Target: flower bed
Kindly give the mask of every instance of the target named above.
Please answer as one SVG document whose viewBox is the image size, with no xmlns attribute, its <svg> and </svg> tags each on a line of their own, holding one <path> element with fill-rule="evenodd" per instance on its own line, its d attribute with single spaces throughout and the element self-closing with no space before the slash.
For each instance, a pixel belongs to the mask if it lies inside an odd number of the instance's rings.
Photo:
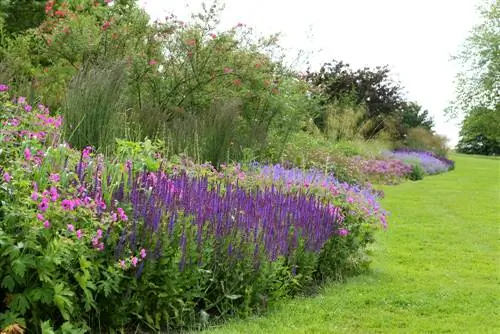
<svg viewBox="0 0 500 334">
<path fill-rule="evenodd" d="M 407 149 L 400 149 L 386 154 L 387 156 L 393 159 L 395 159 L 411 164 L 417 164 L 422 167 L 422 168 L 426 174 L 431 175 L 441 173 L 450 170 L 454 168 L 454 162 L 450 160 L 443 157 L 440 157 L 431 152 L 415 150 Z"/>
<path fill-rule="evenodd" d="M 62 118 L 49 116 L 49 110 L 43 105 L 32 107 L 22 98 L 9 101 L 7 86 L 0 86 L 0 139 L 2 143 L 0 154 L 0 328 L 25 327 L 30 331 L 59 329 L 63 332 L 91 332 L 141 327 L 159 331 L 205 325 L 208 321 L 265 310 L 274 301 L 296 294 L 325 279 L 341 279 L 366 267 L 366 245 L 373 241 L 373 230 L 387 225 L 386 214 L 377 203 L 378 195 L 374 190 L 339 182 L 333 177 L 313 172 L 287 171 L 278 166 L 264 166 L 245 172 L 238 166 L 227 166 L 221 172 L 208 165 L 192 165 L 189 161 L 167 162 L 137 143 L 142 150 L 132 158 L 125 148 L 112 159 L 96 154 L 90 147 L 78 152 L 61 142 L 60 129 Z"/>
</svg>

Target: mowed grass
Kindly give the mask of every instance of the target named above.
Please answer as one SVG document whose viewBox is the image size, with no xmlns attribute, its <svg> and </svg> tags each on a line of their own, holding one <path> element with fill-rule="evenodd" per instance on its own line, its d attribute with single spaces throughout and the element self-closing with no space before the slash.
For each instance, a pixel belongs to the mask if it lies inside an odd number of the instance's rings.
<svg viewBox="0 0 500 334">
<path fill-rule="evenodd" d="M 378 233 L 371 273 L 350 279 L 347 283 L 327 286 L 318 296 L 285 301 L 265 316 L 243 320 L 237 320 L 207 331 L 209 333 L 370 333 L 500 333 L 500 287 L 499 283 L 500 277 L 500 160 L 455 155 L 456 170 L 419 181 L 386 188 L 386 197 L 383 201 L 384 207 L 391 212 L 390 227 L 388 231 Z"/>
</svg>

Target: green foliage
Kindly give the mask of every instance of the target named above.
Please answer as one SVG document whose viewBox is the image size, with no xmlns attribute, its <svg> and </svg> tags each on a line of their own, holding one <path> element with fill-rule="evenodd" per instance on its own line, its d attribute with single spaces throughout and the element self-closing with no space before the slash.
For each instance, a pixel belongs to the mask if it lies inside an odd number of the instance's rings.
<svg viewBox="0 0 500 334">
<path fill-rule="evenodd" d="M 416 181 L 418 180 L 422 180 L 426 174 L 425 171 L 421 165 L 417 163 L 413 163 L 415 164 L 412 164 L 412 169 L 410 174 L 409 175 L 410 180 Z"/>
<path fill-rule="evenodd" d="M 408 129 L 408 133 L 404 140 L 400 142 L 400 145 L 395 145 L 398 147 L 405 147 L 418 150 L 434 152 L 436 154 L 442 157 L 446 157 L 448 151 L 447 142 L 447 138 L 434 133 L 425 128 L 419 127 L 415 128 Z"/>
<path fill-rule="evenodd" d="M 452 104 L 447 110 L 447 114 L 453 117 L 462 114 L 467 115 L 473 112 L 474 108 L 483 108 L 497 109 L 500 102 L 498 93 L 500 90 L 500 52 L 498 51 L 500 47 L 500 2 L 497 0 L 483 0 L 478 9 L 482 21 L 474 27 L 465 42 L 460 53 L 455 58 L 464 69 L 457 76 L 457 83 L 455 99 Z"/>
<path fill-rule="evenodd" d="M 113 151 L 114 138 L 123 138 L 127 127 L 126 118 L 126 106 L 124 102 L 124 94 L 126 87 L 124 83 L 126 79 L 123 66 L 117 65 L 111 68 L 91 68 L 81 71 L 70 83 L 62 107 L 62 114 L 65 120 L 64 125 L 65 136 L 74 147 L 80 149 L 90 146 L 103 151 Z"/>
<path fill-rule="evenodd" d="M 342 62 L 325 63 L 318 72 L 308 72 L 306 78 L 312 87 L 313 95 L 324 108 L 323 112 L 314 120 L 321 130 L 327 131 L 327 118 L 329 106 L 346 105 L 359 109 L 364 109 L 364 112 L 359 114 L 355 111 L 358 128 L 365 138 L 375 138 L 380 131 L 389 131 L 396 138 L 403 136 L 408 128 L 417 126 L 432 127 L 432 122 L 429 118 L 426 111 L 421 112 L 421 107 L 417 103 L 405 101 L 402 91 L 402 87 L 391 79 L 388 67 L 377 67 L 373 70 L 368 68 L 352 70 L 349 65 Z M 344 117 L 352 118 L 352 114 L 346 113 Z"/>
<path fill-rule="evenodd" d="M 495 110 L 481 107 L 473 109 L 463 122 L 460 134 L 460 140 L 457 146 L 459 152 L 471 154 L 494 155 L 500 154 L 500 129 L 498 125 L 500 122 L 500 107 Z"/>
</svg>

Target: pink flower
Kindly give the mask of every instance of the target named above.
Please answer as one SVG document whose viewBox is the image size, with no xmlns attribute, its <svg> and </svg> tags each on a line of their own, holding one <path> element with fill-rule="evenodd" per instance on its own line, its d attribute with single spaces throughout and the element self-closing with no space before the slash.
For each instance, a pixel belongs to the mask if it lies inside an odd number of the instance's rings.
<svg viewBox="0 0 500 334">
<path fill-rule="evenodd" d="M 120 266 L 123 270 L 125 267 L 125 261 L 124 260 L 120 260 L 119 264 L 120 262 Z"/>
<path fill-rule="evenodd" d="M 7 172 L 6 171 L 3 175 L 3 178 L 6 183 L 10 183 L 10 182 L 12 179 L 11 175 Z"/>
<path fill-rule="evenodd" d="M 132 257 L 131 262 L 134 267 L 136 267 L 136 266 L 138 262 L 138 261 L 137 257 L 133 256 L 135 257 Z"/>
<path fill-rule="evenodd" d="M 29 148 L 25 148 L 24 153 L 25 160 L 29 161 L 30 159 L 31 161 L 31 152 Z"/>
<path fill-rule="evenodd" d="M 218 36 L 214 33 L 213 33 L 209 35 L 213 38 L 211 39 L 216 39 L 217 37 Z"/>
<path fill-rule="evenodd" d="M 50 191 L 51 201 L 53 202 L 57 201 L 57 200 L 59 196 L 57 189 L 58 188 L 56 188 L 52 186 L 50 189 Z"/>
<path fill-rule="evenodd" d="M 50 223 L 47 219 L 43 224 L 44 228 L 48 229 L 49 227 L 50 229 Z"/>
<path fill-rule="evenodd" d="M 127 216 L 122 208 L 117 208 L 117 211 L 121 221 L 125 221 L 124 222 L 128 220 L 128 216 Z"/>
<path fill-rule="evenodd" d="M 43 201 L 38 205 L 38 209 L 43 212 L 45 212 L 48 208 L 49 204 L 48 203 L 48 199 L 45 198 L 41 200 Z"/>
<path fill-rule="evenodd" d="M 51 180 L 49 181 L 55 182 L 56 182 L 56 183 L 60 181 L 60 177 L 59 174 L 54 173 L 52 174 L 51 174 L 49 178 Z"/>
<path fill-rule="evenodd" d="M 140 255 L 143 260 L 147 255 L 146 251 L 143 247 L 140 251 Z"/>
<path fill-rule="evenodd" d="M 98 229 L 97 232 L 97 237 L 98 239 L 102 238 L 102 233 L 103 233 L 102 229 Z"/>
<path fill-rule="evenodd" d="M 17 103 L 20 104 L 25 104 L 26 102 L 26 98 L 24 97 L 20 97 L 17 99 Z"/>
<path fill-rule="evenodd" d="M 355 200 L 351 197 L 348 197 L 347 200 L 348 203 L 353 203 L 354 201 Z"/>
<path fill-rule="evenodd" d="M 156 65 L 157 63 L 157 61 L 153 59 L 149 61 L 149 65 Z"/>
<path fill-rule="evenodd" d="M 225 67 L 224 69 L 224 73 L 227 74 L 232 73 L 233 71 L 233 69 L 228 67 Z"/>
<path fill-rule="evenodd" d="M 33 201 L 37 201 L 39 197 L 39 194 L 38 193 L 34 191 L 33 193 L 32 191 L 31 198 Z"/>
<path fill-rule="evenodd" d="M 339 231 L 337 233 L 341 236 L 347 236 L 349 233 L 350 232 L 346 229 L 339 229 Z"/>
<path fill-rule="evenodd" d="M 81 230 L 82 229 L 77 230 L 76 233 L 77 239 L 81 239 L 83 234 Z"/>
<path fill-rule="evenodd" d="M 67 230 L 70 232 L 74 232 L 74 226 L 72 224 L 68 224 L 67 226 Z"/>
<path fill-rule="evenodd" d="M 104 31 L 108 29 L 110 27 L 111 23 L 109 21 L 105 21 L 102 26 L 102 30 L 104 30 Z"/>
<path fill-rule="evenodd" d="M 25 104 L 24 109 L 26 112 L 31 112 L 32 110 L 32 106 L 28 105 L 26 105 Z"/>
<path fill-rule="evenodd" d="M 44 221 L 45 219 L 45 218 L 42 214 L 38 213 L 37 214 L 37 219 L 41 221 Z"/>
<path fill-rule="evenodd" d="M 62 208 L 67 211 L 71 211 L 74 210 L 74 203 L 73 201 L 68 199 L 63 199 L 61 203 Z"/>
</svg>

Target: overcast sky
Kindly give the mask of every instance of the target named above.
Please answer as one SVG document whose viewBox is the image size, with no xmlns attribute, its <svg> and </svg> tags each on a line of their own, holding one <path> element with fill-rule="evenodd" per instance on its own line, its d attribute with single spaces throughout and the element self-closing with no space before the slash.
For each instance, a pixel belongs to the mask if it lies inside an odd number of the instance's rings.
<svg viewBox="0 0 500 334">
<path fill-rule="evenodd" d="M 452 98 L 454 89 L 454 77 L 459 69 L 450 59 L 458 50 L 472 27 L 478 20 L 476 7 L 478 0 L 289 0 L 222 0 L 226 7 L 223 13 L 221 23 L 222 27 L 231 27 L 238 23 L 243 23 L 266 35 L 278 32 L 283 33 L 280 42 L 289 52 L 291 58 L 300 50 L 304 50 L 310 54 L 312 63 L 318 65 L 333 59 L 341 60 L 350 64 L 355 68 L 367 66 L 389 65 L 396 80 L 400 81 L 405 88 L 408 98 L 416 101 L 429 111 L 435 120 L 437 132 L 450 138 L 450 144 L 456 144 L 459 130 L 458 121 L 448 121 L 443 112 Z M 182 19 L 189 19 L 190 12 L 199 10 L 202 0 L 142 0 L 141 2 L 152 17 L 161 19 L 172 12 Z"/>
</svg>

